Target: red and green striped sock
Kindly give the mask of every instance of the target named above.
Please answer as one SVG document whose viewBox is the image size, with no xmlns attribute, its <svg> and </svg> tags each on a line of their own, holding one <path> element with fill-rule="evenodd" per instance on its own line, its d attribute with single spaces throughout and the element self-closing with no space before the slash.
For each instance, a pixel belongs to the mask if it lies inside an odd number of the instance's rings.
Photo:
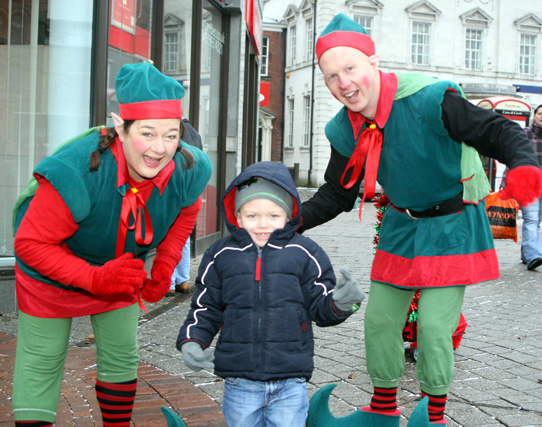
<svg viewBox="0 0 542 427">
<path fill-rule="evenodd" d="M 433 395 L 427 394 L 422 391 L 422 398 L 427 396 L 429 400 L 428 407 L 429 418 L 430 422 L 434 422 L 442 420 L 444 418 L 444 414 L 447 398 L 447 394 L 439 395 Z"/>
<path fill-rule="evenodd" d="M 371 409 L 381 411 L 393 411 L 397 409 L 397 403 L 396 399 L 397 391 L 397 387 L 391 388 L 386 388 L 374 387 L 374 393 L 370 405 Z"/>
<path fill-rule="evenodd" d="M 103 427 L 129 427 L 136 393 L 137 383 L 137 379 L 120 383 L 108 383 L 96 380 L 96 389 L 97 399 L 102 413 L 103 423 Z"/>
</svg>

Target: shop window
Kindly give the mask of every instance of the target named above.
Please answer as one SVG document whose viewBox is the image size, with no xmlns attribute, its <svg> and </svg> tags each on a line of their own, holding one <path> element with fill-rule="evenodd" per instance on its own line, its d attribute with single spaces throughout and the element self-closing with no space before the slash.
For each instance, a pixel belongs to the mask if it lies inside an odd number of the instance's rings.
<svg viewBox="0 0 542 427">
<path fill-rule="evenodd" d="M 191 94 L 190 79 L 192 18 L 193 14 L 192 1 L 189 2 L 164 2 L 164 9 L 163 28 L 164 34 L 163 39 L 162 56 L 163 72 L 181 83 L 184 87 L 186 92 L 182 100 L 183 114 L 191 122 L 189 107 Z"/>
<path fill-rule="evenodd" d="M 90 118 L 91 55 L 93 19 L 92 2 L 76 2 L 69 0 L 45 0 L 37 1 L 7 0 L 0 3 L 0 196 L 5 208 L 0 211 L 0 257 L 13 257 L 12 207 L 30 179 L 35 166 L 61 143 L 88 129 Z"/>
</svg>

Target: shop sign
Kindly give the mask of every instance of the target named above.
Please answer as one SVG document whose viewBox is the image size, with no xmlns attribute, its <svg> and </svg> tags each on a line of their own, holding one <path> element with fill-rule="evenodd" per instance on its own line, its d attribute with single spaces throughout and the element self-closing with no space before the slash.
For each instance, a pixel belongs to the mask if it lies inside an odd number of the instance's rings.
<svg viewBox="0 0 542 427">
<path fill-rule="evenodd" d="M 247 23 L 248 28 L 250 37 L 254 48 L 256 52 L 256 55 L 260 56 L 261 52 L 263 35 L 261 25 L 261 19 L 259 9 L 257 3 L 256 5 L 257 0 L 247 0 L 245 6 L 245 19 Z"/>
<path fill-rule="evenodd" d="M 260 85 L 260 100 L 259 105 L 262 106 L 267 106 L 269 105 L 269 101 L 270 83 L 268 82 L 261 82 Z"/>
</svg>

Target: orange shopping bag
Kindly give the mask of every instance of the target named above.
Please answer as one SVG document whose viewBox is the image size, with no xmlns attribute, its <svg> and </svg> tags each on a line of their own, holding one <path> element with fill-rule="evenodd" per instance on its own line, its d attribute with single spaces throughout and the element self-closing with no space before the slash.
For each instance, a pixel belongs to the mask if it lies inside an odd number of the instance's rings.
<svg viewBox="0 0 542 427">
<path fill-rule="evenodd" d="M 493 238 L 496 239 L 511 239 L 517 242 L 517 225 L 516 221 L 519 205 L 514 199 L 510 199 L 504 200 L 500 198 L 500 191 L 490 193 L 486 200 L 486 210 L 492 230 Z"/>
</svg>

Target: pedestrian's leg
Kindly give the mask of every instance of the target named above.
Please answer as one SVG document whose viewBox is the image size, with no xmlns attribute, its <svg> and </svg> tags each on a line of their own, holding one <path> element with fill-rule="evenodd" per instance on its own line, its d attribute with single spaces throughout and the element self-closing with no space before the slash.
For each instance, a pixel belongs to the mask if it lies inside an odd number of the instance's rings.
<svg viewBox="0 0 542 427">
<path fill-rule="evenodd" d="M 421 289 L 418 305 L 418 349 L 417 370 L 422 394 L 429 397 L 429 416 L 431 423 L 443 420 L 447 394 L 453 378 L 453 371 L 454 363 L 452 335 L 458 327 L 465 290 L 464 286 L 441 288 Z"/>
<path fill-rule="evenodd" d="M 135 399 L 137 383 L 138 352 L 137 331 L 139 311 L 138 303 L 127 307 L 91 316 L 93 328 L 96 340 L 96 349 L 98 372 L 96 386 L 97 397 L 102 414 L 104 427 L 115 426 L 115 427 L 130 426 L 131 416 Z"/>
<path fill-rule="evenodd" d="M 226 378 L 224 382 L 224 391 L 222 408 L 227 426 L 232 427 L 240 426 L 247 427 L 259 427 L 264 425 L 263 410 L 265 404 L 266 390 L 266 382 L 261 382 L 238 378 Z"/>
<path fill-rule="evenodd" d="M 368 303 L 365 313 L 365 340 L 367 363 L 367 368 L 374 387 L 374 393 L 371 403 L 371 409 L 375 410 L 396 411 L 396 395 L 400 377 L 403 375 L 405 366 L 404 345 L 402 333 L 405 325 L 407 313 L 415 291 L 399 289 L 391 286 L 371 281 Z"/>
<path fill-rule="evenodd" d="M 540 199 L 525 207 L 521 207 L 523 219 L 521 250 L 521 259 L 527 266 L 535 260 L 542 259 L 542 245 L 539 228 L 541 219 L 542 199 Z"/>
<path fill-rule="evenodd" d="M 71 318 L 40 318 L 28 315 L 19 310 L 16 357 L 13 383 L 12 404 L 16 426 L 50 426 L 54 421 L 56 416 L 62 380 L 64 364 L 67 352 L 71 325 Z"/>
<path fill-rule="evenodd" d="M 277 381 L 271 381 L 267 383 L 266 404 L 263 411 L 264 425 L 270 427 L 280 427 L 284 426 L 297 427 L 304 427 L 308 415 L 309 401 L 305 378 L 292 378 L 287 380 Z"/>
</svg>

